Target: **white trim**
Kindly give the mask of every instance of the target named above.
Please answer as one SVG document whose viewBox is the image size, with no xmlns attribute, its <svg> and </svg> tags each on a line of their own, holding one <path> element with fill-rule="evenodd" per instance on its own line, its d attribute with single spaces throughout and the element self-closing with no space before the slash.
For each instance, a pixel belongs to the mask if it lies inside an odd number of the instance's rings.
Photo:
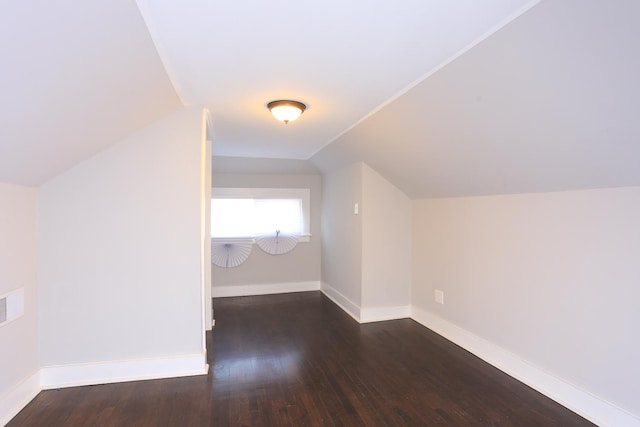
<svg viewBox="0 0 640 427">
<path fill-rule="evenodd" d="M 212 187 L 212 198 L 241 198 L 264 199 L 280 198 L 285 199 L 310 199 L 310 188 L 282 188 L 244 187 Z"/>
<path fill-rule="evenodd" d="M 352 301 L 326 282 L 321 282 L 321 292 L 325 295 L 360 324 L 381 321 L 409 318 L 411 313 L 411 306 L 401 306 L 381 307 L 363 308 Z"/>
<path fill-rule="evenodd" d="M 400 319 L 409 318 L 411 314 L 411 306 L 405 306 L 379 307 L 367 308 L 360 308 L 360 323 L 365 323 L 382 321 Z"/>
<path fill-rule="evenodd" d="M 322 293 L 330 299 L 344 311 L 357 321 L 360 324 L 360 307 L 334 288 L 325 282 L 321 282 L 321 289 Z"/>
<path fill-rule="evenodd" d="M 40 370 L 20 383 L 0 398 L 0 426 L 4 426 L 22 410 L 30 401 L 34 399 L 41 390 Z"/>
<path fill-rule="evenodd" d="M 47 389 L 134 381 L 201 375 L 206 375 L 208 371 L 208 366 L 206 362 L 206 353 L 173 357 L 93 363 L 43 367 L 41 371 L 41 383 L 43 389 Z"/>
<path fill-rule="evenodd" d="M 256 244 L 256 239 L 253 237 L 211 237 L 211 242 L 222 243 L 247 243 Z M 298 242 L 302 243 L 303 242 L 310 242 L 311 234 L 305 234 L 299 236 Z"/>
<path fill-rule="evenodd" d="M 504 372 L 596 424 L 600 426 L 623 427 L 640 427 L 640 418 L 556 376 L 545 371 L 503 348 L 448 321 L 434 314 L 412 305 L 411 310 L 412 319 L 460 346 Z"/>
<path fill-rule="evenodd" d="M 308 281 L 304 282 L 297 282 L 247 285 L 229 286 L 212 286 L 212 297 L 230 297 L 243 296 L 262 295 L 286 293 L 296 292 L 315 291 L 320 290 L 320 281 Z"/>
</svg>

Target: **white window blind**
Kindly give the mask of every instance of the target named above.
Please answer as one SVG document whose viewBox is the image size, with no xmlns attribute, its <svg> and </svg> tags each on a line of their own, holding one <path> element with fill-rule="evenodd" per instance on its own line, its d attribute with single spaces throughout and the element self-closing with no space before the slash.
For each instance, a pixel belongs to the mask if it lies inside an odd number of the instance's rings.
<svg viewBox="0 0 640 427">
<path fill-rule="evenodd" d="M 255 228 L 254 233 L 255 236 L 266 235 L 274 234 L 277 229 L 284 234 L 294 234 L 299 235 L 303 234 L 303 225 L 302 204 L 300 199 L 254 199 L 254 224 Z"/>
<path fill-rule="evenodd" d="M 296 234 L 301 236 L 301 241 L 309 241 L 310 233 L 310 190 L 303 188 L 228 188 L 214 187 L 212 191 L 211 210 L 211 232 L 212 238 L 230 239 L 235 238 L 250 238 L 273 235 L 279 230 L 283 234 Z"/>
</svg>

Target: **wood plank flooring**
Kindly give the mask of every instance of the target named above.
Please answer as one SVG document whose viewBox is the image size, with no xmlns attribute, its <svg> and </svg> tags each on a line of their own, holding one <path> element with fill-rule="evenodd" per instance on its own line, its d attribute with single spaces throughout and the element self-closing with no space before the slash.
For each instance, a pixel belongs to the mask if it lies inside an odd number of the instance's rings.
<svg viewBox="0 0 640 427">
<path fill-rule="evenodd" d="M 359 325 L 318 291 L 280 295 L 214 299 L 216 325 L 209 339 L 210 374 L 206 376 L 135 382 L 44 391 L 9 423 L 8 427 L 29 426 L 336 426 L 585 426 L 592 424 L 420 325 L 408 319 Z"/>
</svg>

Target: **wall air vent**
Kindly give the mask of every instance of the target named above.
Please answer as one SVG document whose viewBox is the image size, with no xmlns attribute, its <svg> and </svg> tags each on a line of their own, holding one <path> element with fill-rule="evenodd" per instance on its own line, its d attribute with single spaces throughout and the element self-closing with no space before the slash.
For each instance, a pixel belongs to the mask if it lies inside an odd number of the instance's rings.
<svg viewBox="0 0 640 427">
<path fill-rule="evenodd" d="M 24 289 L 21 288 L 4 295 L 0 295 L 0 326 L 3 326 L 20 317 L 24 314 Z"/>
<path fill-rule="evenodd" d="M 7 321 L 7 299 L 8 298 L 4 297 L 0 299 L 0 324 L 1 324 Z"/>
</svg>

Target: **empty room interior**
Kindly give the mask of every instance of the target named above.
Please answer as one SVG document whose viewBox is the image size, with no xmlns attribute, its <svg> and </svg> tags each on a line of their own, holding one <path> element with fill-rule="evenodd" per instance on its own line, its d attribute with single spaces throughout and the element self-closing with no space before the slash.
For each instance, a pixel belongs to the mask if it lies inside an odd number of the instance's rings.
<svg viewBox="0 0 640 427">
<path fill-rule="evenodd" d="M 0 426 L 168 425 L 256 426 L 585 425 L 640 427 L 640 2 L 633 0 L 434 0 L 297 2 L 290 0 L 231 2 L 124 0 L 96 2 L 50 2 L 27 0 L 0 3 L 2 122 L 0 129 Z"/>
</svg>

